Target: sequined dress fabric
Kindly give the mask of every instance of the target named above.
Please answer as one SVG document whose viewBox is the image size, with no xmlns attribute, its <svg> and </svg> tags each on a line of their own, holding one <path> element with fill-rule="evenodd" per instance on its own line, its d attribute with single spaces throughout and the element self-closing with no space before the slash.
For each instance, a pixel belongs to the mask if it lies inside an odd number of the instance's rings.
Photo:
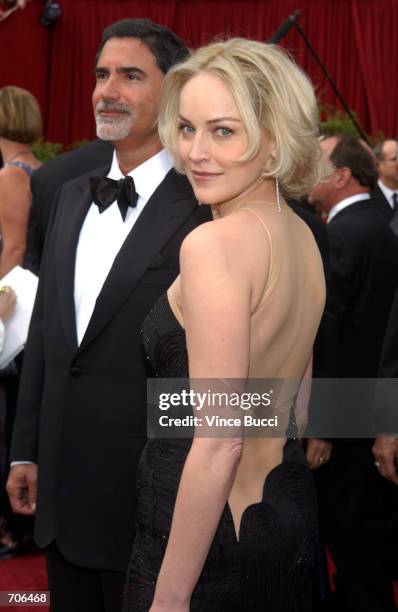
<svg viewBox="0 0 398 612">
<path fill-rule="evenodd" d="M 229 505 L 225 506 L 218 528 L 201 575 L 192 596 L 190 608 L 192 612 L 305 612 L 311 609 L 311 584 L 316 516 L 316 502 L 312 476 L 305 462 L 304 455 L 296 440 L 291 439 L 285 444 L 282 463 L 274 468 L 265 479 L 262 502 L 248 505 L 242 517 L 238 542 Z M 148 612 L 152 603 L 157 579 L 167 544 L 180 477 L 190 446 L 190 440 L 151 439 L 147 443 L 140 461 L 137 478 L 138 496 L 138 516 L 135 542 L 127 574 L 125 599 L 123 612 Z M 184 330 L 176 320 L 165 293 L 151 311 L 143 324 L 143 337 L 147 355 L 160 378 L 188 378 L 188 360 Z"/>
</svg>

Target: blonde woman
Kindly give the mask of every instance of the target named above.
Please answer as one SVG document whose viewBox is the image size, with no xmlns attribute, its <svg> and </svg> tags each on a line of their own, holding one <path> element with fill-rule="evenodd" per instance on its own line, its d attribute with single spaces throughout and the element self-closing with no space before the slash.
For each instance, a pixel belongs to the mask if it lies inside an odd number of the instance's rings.
<svg viewBox="0 0 398 612">
<path fill-rule="evenodd" d="M 30 144 L 42 136 L 42 120 L 39 106 L 35 97 L 27 91 L 19 87 L 10 86 L 0 89 L 0 150 L 4 165 L 0 172 L 0 229 L 1 237 L 0 278 L 17 265 L 23 264 L 28 237 L 28 223 L 32 197 L 30 185 L 30 180 L 34 171 L 41 166 L 41 162 L 37 159 L 30 149 Z"/>
<path fill-rule="evenodd" d="M 212 208 L 214 220 L 195 229 L 184 241 L 180 253 L 181 274 L 146 318 L 143 328 L 146 351 L 160 377 L 190 377 L 193 385 L 198 381 L 212 379 L 218 389 L 227 379 L 231 388 L 256 379 L 279 379 L 283 398 L 278 407 L 284 426 L 278 438 L 250 437 L 237 425 L 226 437 L 202 436 L 197 427 L 193 441 L 160 439 L 148 441 L 141 460 L 138 478 L 138 529 L 128 575 L 125 610 L 137 612 L 238 612 L 308 610 L 310 606 L 312 551 L 316 519 L 315 495 L 311 475 L 295 436 L 286 438 L 287 425 L 294 428 L 294 405 L 303 377 L 310 377 L 313 343 L 324 306 L 325 290 L 322 262 L 311 232 L 287 205 L 283 196 L 302 196 L 318 183 L 322 174 L 317 128 L 317 114 L 313 88 L 306 77 L 280 48 L 242 39 L 232 39 L 199 49 L 185 62 L 176 66 L 165 79 L 159 124 L 162 141 L 174 157 L 176 168 L 187 175 L 199 202 Z"/>
</svg>

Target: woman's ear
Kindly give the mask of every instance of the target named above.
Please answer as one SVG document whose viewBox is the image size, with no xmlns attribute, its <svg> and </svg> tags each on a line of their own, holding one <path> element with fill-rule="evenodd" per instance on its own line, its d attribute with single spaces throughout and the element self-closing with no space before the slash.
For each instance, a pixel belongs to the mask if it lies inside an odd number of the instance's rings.
<svg viewBox="0 0 398 612">
<path fill-rule="evenodd" d="M 277 148 L 276 143 L 272 140 L 271 139 L 270 146 L 270 155 L 273 164 L 276 162 L 277 158 Z"/>
</svg>

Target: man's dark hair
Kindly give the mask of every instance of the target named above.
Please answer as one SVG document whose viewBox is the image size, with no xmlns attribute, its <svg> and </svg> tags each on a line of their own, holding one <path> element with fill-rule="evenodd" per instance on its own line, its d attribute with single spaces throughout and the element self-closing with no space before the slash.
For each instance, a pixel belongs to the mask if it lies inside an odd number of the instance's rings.
<svg viewBox="0 0 398 612">
<path fill-rule="evenodd" d="M 375 160 L 372 154 L 360 140 L 354 136 L 350 135 L 346 135 L 340 137 L 330 156 L 330 159 L 335 168 L 341 168 L 346 167 L 350 169 L 353 177 L 357 180 L 362 187 L 366 187 L 372 191 L 376 188 L 378 177 L 378 173 Z"/>
<path fill-rule="evenodd" d="M 189 56 L 189 50 L 181 39 L 169 29 L 153 22 L 147 19 L 124 19 L 108 26 L 103 32 L 102 38 L 95 59 L 96 66 L 103 48 L 107 41 L 112 38 L 135 38 L 141 40 L 147 47 L 155 57 L 157 65 L 164 74 L 175 64 L 181 62 Z"/>
</svg>

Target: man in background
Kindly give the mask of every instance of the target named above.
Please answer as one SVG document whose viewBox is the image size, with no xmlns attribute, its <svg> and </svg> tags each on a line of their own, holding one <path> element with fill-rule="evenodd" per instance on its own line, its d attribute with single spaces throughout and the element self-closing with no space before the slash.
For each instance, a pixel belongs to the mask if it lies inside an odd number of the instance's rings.
<svg viewBox="0 0 398 612">
<path fill-rule="evenodd" d="M 321 144 L 324 154 L 333 165 L 333 173 L 312 192 L 311 199 L 327 216 L 327 225 L 330 247 L 330 264 L 331 282 L 335 297 L 336 313 L 338 363 L 337 376 L 341 379 L 363 379 L 352 382 L 353 388 L 350 402 L 344 397 L 343 424 L 354 413 L 359 432 L 366 417 L 369 422 L 373 407 L 368 397 L 372 378 L 376 378 L 385 330 L 398 279 L 398 243 L 378 205 L 370 196 L 377 183 L 377 172 L 371 152 L 354 136 L 326 138 Z M 377 472 L 371 452 L 372 442 L 371 438 L 346 438 L 335 439 L 330 460 L 321 470 L 314 472 L 319 500 L 321 537 L 329 547 L 336 566 L 336 594 L 331 609 L 337 611 L 384 612 L 394 609 L 391 577 L 386 573 L 383 538 L 387 536 L 382 508 L 386 483 Z"/>
<path fill-rule="evenodd" d="M 394 139 L 389 139 L 380 143 L 374 148 L 374 152 L 377 162 L 379 177 L 377 185 L 372 195 L 378 205 L 380 210 L 389 222 L 394 218 L 394 212 L 398 207 L 398 141 Z"/>
</svg>

